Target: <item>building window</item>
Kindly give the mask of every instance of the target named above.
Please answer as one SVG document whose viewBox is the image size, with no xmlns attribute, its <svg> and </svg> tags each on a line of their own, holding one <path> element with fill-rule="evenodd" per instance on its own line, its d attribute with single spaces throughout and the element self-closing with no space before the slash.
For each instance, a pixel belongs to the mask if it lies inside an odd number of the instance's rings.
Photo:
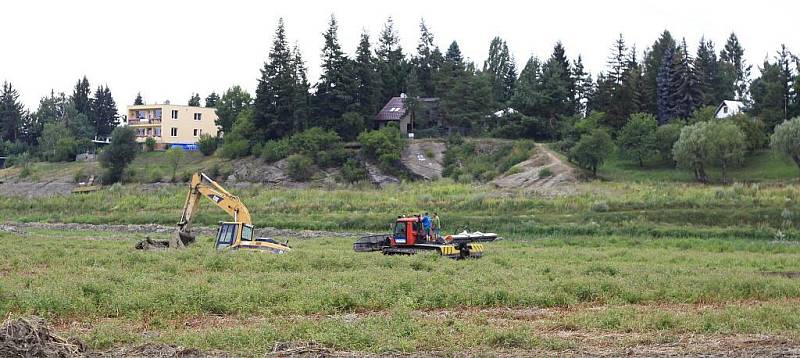
<svg viewBox="0 0 800 358">
<path fill-rule="evenodd" d="M 162 110 L 160 109 L 156 109 L 154 113 L 155 113 L 155 119 L 156 119 L 160 120 L 162 117 Z"/>
<path fill-rule="evenodd" d="M 172 137 L 177 137 L 178 129 L 173 127 L 170 132 Z"/>
<path fill-rule="evenodd" d="M 155 128 L 155 136 L 157 137 L 161 137 L 161 128 Z"/>
<path fill-rule="evenodd" d="M 729 107 L 725 106 L 723 108 L 723 113 L 727 114 L 728 112 L 728 108 Z"/>
<path fill-rule="evenodd" d="M 174 119 L 178 119 L 178 111 L 176 110 L 172 110 L 171 113 L 171 118 Z"/>
<path fill-rule="evenodd" d="M 198 137 L 201 133 L 201 130 L 199 129 L 194 129 L 193 131 L 193 135 L 194 137 Z"/>
<path fill-rule="evenodd" d="M 196 121 L 200 121 L 201 119 L 201 113 L 194 113 L 194 120 Z"/>
</svg>

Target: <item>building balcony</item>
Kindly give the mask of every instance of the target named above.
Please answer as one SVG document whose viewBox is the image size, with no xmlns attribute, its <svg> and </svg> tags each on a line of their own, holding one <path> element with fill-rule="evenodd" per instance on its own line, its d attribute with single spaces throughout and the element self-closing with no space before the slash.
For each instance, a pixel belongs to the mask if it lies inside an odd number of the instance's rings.
<svg viewBox="0 0 800 358">
<path fill-rule="evenodd" d="M 141 126 L 152 125 L 158 125 L 162 122 L 161 118 L 133 118 L 128 120 L 128 124 L 132 126 L 143 125 Z"/>
</svg>

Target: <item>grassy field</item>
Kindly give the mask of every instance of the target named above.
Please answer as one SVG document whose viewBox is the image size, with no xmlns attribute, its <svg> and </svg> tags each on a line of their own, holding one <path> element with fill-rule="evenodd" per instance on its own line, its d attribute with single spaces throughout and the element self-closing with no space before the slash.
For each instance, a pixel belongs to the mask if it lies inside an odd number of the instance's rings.
<svg viewBox="0 0 800 358">
<path fill-rule="evenodd" d="M 793 184 L 740 184 L 729 186 L 705 186 L 693 184 L 667 184 L 655 182 L 631 183 L 596 182 L 580 184 L 580 194 L 549 199 L 512 192 L 497 192 L 488 187 L 440 181 L 433 184 L 419 183 L 401 185 L 382 190 L 365 187 L 336 190 L 314 189 L 268 189 L 261 187 L 232 189 L 250 209 L 255 225 L 298 229 L 352 230 L 385 231 L 392 219 L 401 213 L 440 212 L 446 231 L 459 231 L 466 226 L 472 230 L 495 231 L 506 236 L 556 234 L 589 235 L 642 235 L 676 237 L 730 237 L 773 239 L 778 230 L 791 236 L 800 222 L 800 187 Z M 30 198 L 0 197 L 0 216 L 14 221 L 140 224 L 153 223 L 173 225 L 179 216 L 186 189 L 183 185 L 153 189 L 134 186 L 113 187 L 90 194 L 58 197 Z M 203 202 L 195 223 L 212 226 L 228 217 L 209 202 Z"/>
<path fill-rule="evenodd" d="M 800 272 L 800 247 L 793 241 L 759 241 L 738 239 L 656 238 L 640 236 L 594 236 L 550 235 L 522 236 L 491 244 L 487 256 L 480 260 L 455 261 L 430 255 L 399 257 L 352 253 L 350 239 L 296 240 L 294 253 L 280 256 L 249 254 L 216 254 L 209 237 L 184 252 L 135 252 L 131 247 L 139 235 L 99 232 L 57 232 L 39 229 L 23 235 L 0 232 L 0 243 L 6 248 L 0 261 L 0 315 L 38 314 L 49 318 L 62 333 L 79 335 L 97 350 L 117 345 L 160 342 L 253 355 L 265 353 L 277 342 L 316 342 L 338 350 L 378 352 L 397 351 L 473 351 L 511 349 L 555 351 L 581 348 L 586 342 L 580 335 L 628 337 L 611 344 L 622 347 L 657 341 L 670 342 L 688 334 L 713 335 L 765 334 L 797 339 L 800 332 L 800 288 L 796 280 L 764 272 Z"/>
</svg>

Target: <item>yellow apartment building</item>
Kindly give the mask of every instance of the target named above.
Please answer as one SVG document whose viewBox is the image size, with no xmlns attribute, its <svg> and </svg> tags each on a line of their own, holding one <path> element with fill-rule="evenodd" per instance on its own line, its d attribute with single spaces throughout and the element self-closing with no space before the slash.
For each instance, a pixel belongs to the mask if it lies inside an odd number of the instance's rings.
<svg viewBox="0 0 800 358">
<path fill-rule="evenodd" d="M 137 142 L 144 143 L 147 137 L 155 138 L 157 144 L 156 148 L 163 149 L 172 146 L 180 146 L 186 149 L 194 149 L 200 135 L 205 134 L 216 136 L 219 130 L 215 123 L 218 118 L 214 108 L 198 107 L 182 105 L 163 104 L 129 105 L 127 110 L 128 125 L 137 131 Z"/>
</svg>

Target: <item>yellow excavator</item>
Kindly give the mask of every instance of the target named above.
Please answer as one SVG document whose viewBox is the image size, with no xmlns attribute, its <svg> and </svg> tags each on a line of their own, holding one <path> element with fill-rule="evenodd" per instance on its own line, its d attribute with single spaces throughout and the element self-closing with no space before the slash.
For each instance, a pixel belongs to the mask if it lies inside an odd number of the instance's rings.
<svg viewBox="0 0 800 358">
<path fill-rule="evenodd" d="M 195 173 L 192 177 L 189 190 L 180 220 L 177 224 L 177 229 L 168 242 L 159 242 L 147 239 L 136 245 L 136 249 L 163 248 L 167 247 L 178 249 L 183 248 L 195 241 L 195 236 L 191 230 L 192 221 L 199 207 L 201 195 L 206 197 L 233 217 L 233 221 L 220 223 L 215 243 L 216 249 L 222 251 L 243 250 L 280 254 L 292 251 L 287 242 L 282 243 L 269 238 L 254 238 L 254 229 L 249 211 L 239 198 L 226 190 L 219 184 L 202 173 Z"/>
</svg>

